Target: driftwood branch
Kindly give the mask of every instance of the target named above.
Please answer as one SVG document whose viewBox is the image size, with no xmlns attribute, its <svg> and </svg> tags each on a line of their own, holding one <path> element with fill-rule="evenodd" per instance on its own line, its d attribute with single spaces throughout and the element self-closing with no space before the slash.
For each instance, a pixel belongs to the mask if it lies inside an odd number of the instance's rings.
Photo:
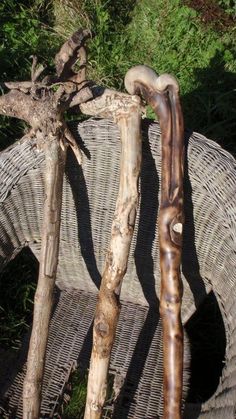
<svg viewBox="0 0 236 419">
<path fill-rule="evenodd" d="M 181 318 L 182 284 L 180 271 L 182 242 L 182 233 L 184 217 L 183 212 L 183 166 L 184 144 L 183 120 L 179 96 L 179 88 L 175 79 L 167 74 L 158 77 L 154 71 L 145 66 L 138 66 L 129 70 L 125 79 L 126 89 L 132 94 L 141 94 L 147 102 L 152 106 L 160 121 L 162 150 L 161 195 L 159 217 L 159 232 L 161 279 L 160 313 L 162 318 L 163 326 L 164 368 L 164 419 L 179 419 L 181 415 L 183 360 L 183 332 Z"/>
<path fill-rule="evenodd" d="M 30 81 L 4 83 L 11 91 L 0 97 L 0 114 L 25 120 L 31 128 L 30 137 L 35 136 L 37 145 L 45 150 L 45 199 L 43 213 L 42 236 L 39 277 L 34 302 L 34 314 L 32 331 L 28 355 L 27 370 L 23 388 L 23 419 L 38 419 L 40 414 L 41 391 L 49 324 L 53 301 L 53 292 L 56 276 L 58 259 L 62 197 L 62 191 L 66 150 L 68 145 L 72 148 L 80 164 L 82 160 L 81 151 L 69 130 L 64 119 L 64 112 L 82 102 L 92 98 L 92 93 L 86 83 L 85 76 L 86 52 L 83 44 L 88 37 L 88 31 L 77 31 L 63 46 L 56 57 L 56 76 L 46 76 L 42 81 L 38 80 L 44 70 L 43 66 L 37 65 L 37 58 L 33 57 Z M 77 73 L 71 67 L 81 58 L 82 64 Z"/>
<path fill-rule="evenodd" d="M 23 398 L 23 419 L 37 419 L 40 413 L 41 389 L 50 316 L 53 302 L 53 290 L 55 282 L 59 247 L 63 176 L 67 145 L 71 147 L 79 163 L 82 161 L 81 151 L 63 119 L 63 114 L 66 110 L 76 106 L 85 114 L 105 117 L 114 119 L 120 128 L 122 147 L 120 186 L 112 230 L 112 237 L 106 260 L 102 284 L 95 319 L 93 355 L 88 385 L 87 415 L 98 418 L 101 412 L 104 401 L 109 361 L 119 313 L 119 297 L 121 282 L 126 271 L 130 244 L 133 232 L 138 200 L 137 184 L 141 160 L 141 142 L 140 127 L 141 113 L 140 98 L 97 87 L 87 83 L 85 79 L 86 52 L 84 46 L 85 39 L 89 36 L 88 31 L 78 31 L 63 46 L 56 57 L 56 76 L 45 76 L 42 81 L 38 80 L 44 68 L 38 66 L 34 57 L 31 74 L 31 81 L 23 82 L 9 82 L 5 84 L 11 91 L 0 98 L 0 113 L 25 120 L 31 127 L 31 135 L 35 135 L 38 145 L 45 150 L 45 196 L 42 233 L 42 243 L 38 284 L 35 297 L 33 326 L 28 356 L 27 371 L 24 383 Z M 77 73 L 72 68 L 79 58 L 81 65 Z"/>
<path fill-rule="evenodd" d="M 42 381 L 44 366 L 49 324 L 53 302 L 53 296 L 57 267 L 59 244 L 62 195 L 62 189 L 66 151 L 62 149 L 57 138 L 52 138 L 46 149 L 45 156 L 45 187 L 46 195 L 44 205 L 42 232 L 42 242 L 40 260 L 40 266 L 38 282 L 34 302 L 34 317 L 27 362 L 27 370 L 24 382 L 23 395 L 23 419 L 34 419 L 39 418 L 41 395 Z"/>
<path fill-rule="evenodd" d="M 41 64 L 40 63 L 37 67 L 38 61 L 37 57 L 33 55 L 32 58 L 31 76 L 31 79 L 34 84 L 39 78 L 42 73 L 45 69 L 45 67 Z"/>
<path fill-rule="evenodd" d="M 76 82 L 79 83 L 85 80 L 85 73 L 87 61 L 87 56 L 86 51 L 84 45 L 87 39 L 91 37 L 91 32 L 88 30 L 80 29 L 71 36 L 71 37 L 61 48 L 55 59 L 57 77 L 61 80 L 67 80 L 72 79 Z M 73 71 L 73 67 L 78 60 L 80 61 L 80 71 L 78 72 Z"/>
<path fill-rule="evenodd" d="M 86 113 L 114 118 L 119 127 L 122 147 L 121 155 L 120 182 L 118 195 L 112 227 L 110 243 L 106 258 L 94 321 L 93 336 L 93 344 L 88 381 L 86 407 L 84 419 L 100 419 L 105 400 L 107 387 L 107 377 L 111 351 L 114 341 L 120 309 L 119 297 L 123 278 L 126 272 L 130 246 L 132 239 L 138 203 L 138 184 L 141 162 L 141 111 L 140 102 L 136 96 L 132 97 L 112 91 L 106 90 L 101 97 L 81 106 Z"/>
<path fill-rule="evenodd" d="M 37 129 L 40 118 L 37 118 L 37 114 L 42 112 L 46 113 L 45 107 L 38 102 L 33 100 L 33 98 L 29 95 L 27 95 L 20 90 L 14 88 L 8 93 L 0 96 L 0 114 L 13 117 L 24 120 L 26 122 L 34 128 Z M 6 85 L 11 85 L 11 83 L 6 83 Z M 37 123 L 35 119 L 38 119 L 38 123 Z"/>
</svg>

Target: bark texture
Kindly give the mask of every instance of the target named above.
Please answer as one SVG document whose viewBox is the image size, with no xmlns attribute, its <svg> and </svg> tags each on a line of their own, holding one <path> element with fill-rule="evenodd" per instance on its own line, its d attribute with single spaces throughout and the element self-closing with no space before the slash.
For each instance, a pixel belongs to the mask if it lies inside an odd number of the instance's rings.
<svg viewBox="0 0 236 419">
<path fill-rule="evenodd" d="M 27 362 L 27 370 L 24 382 L 23 395 L 23 419 L 35 419 L 39 418 L 40 412 L 40 407 L 42 380 L 44 367 L 49 324 L 53 302 L 53 296 L 57 267 L 59 244 L 60 221 L 61 215 L 62 190 L 66 150 L 63 151 L 56 139 L 52 139 L 47 148 L 45 155 L 46 160 L 45 175 L 45 185 L 46 195 L 44 204 L 44 208 L 42 232 L 42 243 L 40 259 L 40 268 L 38 282 L 34 302 L 34 317 Z"/>
<path fill-rule="evenodd" d="M 63 114 L 66 110 L 79 104 L 85 100 L 91 99 L 92 93 L 85 82 L 85 70 L 86 56 L 84 44 L 89 35 L 88 31 L 79 30 L 64 44 L 55 59 L 56 67 L 56 76 L 48 76 L 41 80 L 39 78 L 44 70 L 43 66 L 37 66 L 37 60 L 34 56 L 31 73 L 31 81 L 23 82 L 13 82 L 5 83 L 10 92 L 0 97 L 0 113 L 9 116 L 25 120 L 31 127 L 31 135 L 35 137 L 37 147 L 43 149 L 45 153 L 45 198 L 43 214 L 42 239 L 39 276 L 34 302 L 34 310 L 33 323 L 27 362 L 27 370 L 23 388 L 23 419 L 38 419 L 40 415 L 40 410 L 42 383 L 49 324 L 53 302 L 53 292 L 55 283 L 58 260 L 63 179 L 67 145 L 71 146 L 79 163 L 83 160 L 81 152 L 75 140 L 66 125 Z M 74 72 L 72 68 L 79 58 L 82 58 L 82 65 L 78 73 Z M 29 138 L 29 133 L 25 138 Z"/>
<path fill-rule="evenodd" d="M 120 177 L 119 191 L 116 206 L 111 232 L 111 238 L 109 248 L 106 255 L 105 265 L 100 288 L 94 321 L 93 336 L 93 344 L 88 381 L 86 407 L 84 418 L 89 419 L 101 418 L 103 406 L 105 401 L 107 386 L 107 377 L 111 351 L 114 342 L 117 323 L 118 321 L 120 309 L 119 297 L 123 278 L 126 272 L 129 253 L 134 227 L 138 202 L 138 184 L 141 162 L 141 111 L 139 101 L 126 95 L 118 94 L 117 98 L 121 97 L 121 101 L 112 102 L 115 108 L 117 104 L 116 112 L 113 115 L 119 126 L 122 146 L 121 156 Z M 108 106 L 108 109 L 103 108 L 103 112 L 111 112 Z"/>
<path fill-rule="evenodd" d="M 163 324 L 164 372 L 164 419 L 181 419 L 181 414 L 183 369 L 183 332 L 181 318 L 182 284 L 180 271 L 182 244 L 182 234 L 184 218 L 183 209 L 183 169 L 184 147 L 184 133 L 182 112 L 179 97 L 179 90 L 177 82 L 173 77 L 166 74 L 158 77 L 153 70 L 145 66 L 136 66 L 126 74 L 126 89 L 132 93 L 141 94 L 144 98 L 153 108 L 160 121 L 161 133 L 162 158 L 161 191 L 160 207 L 158 220 L 159 232 L 160 254 L 161 283 L 160 312 Z"/>
</svg>

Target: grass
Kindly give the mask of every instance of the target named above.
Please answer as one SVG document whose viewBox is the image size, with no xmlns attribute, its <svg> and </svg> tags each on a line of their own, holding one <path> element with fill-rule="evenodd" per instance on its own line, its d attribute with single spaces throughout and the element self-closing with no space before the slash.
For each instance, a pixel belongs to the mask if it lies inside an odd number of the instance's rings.
<svg viewBox="0 0 236 419">
<path fill-rule="evenodd" d="M 55 32 L 49 27 L 53 23 L 50 19 L 50 9 L 29 0 L 20 1 L 8 0 L 3 0 L 0 5 L 0 59 L 1 63 L 0 72 L 0 85 L 1 93 L 7 92 L 2 82 L 13 80 L 29 80 L 32 61 L 31 56 L 37 54 L 39 61 L 48 65 L 50 70 L 52 63 L 52 59 L 60 44 L 60 40 L 55 36 Z M 23 135 L 26 128 L 26 124 L 19 120 L 0 116 L 0 150 L 5 148 Z"/>
<path fill-rule="evenodd" d="M 84 415 L 86 398 L 87 388 L 87 383 L 88 375 L 85 370 L 77 369 L 72 375 L 70 383 L 70 387 L 69 392 L 66 393 L 69 395 L 69 403 L 67 404 L 64 403 L 62 417 L 64 419 L 83 419 Z M 108 393 L 103 412 L 103 418 L 108 419 L 112 417 L 112 412 L 113 390 L 113 384 L 114 376 L 109 374 L 108 381 Z"/>
<path fill-rule="evenodd" d="M 68 405 L 64 404 L 63 419 L 83 419 L 84 415 L 84 410 L 86 399 L 86 393 L 87 373 L 80 371 L 76 371 L 72 376 L 70 385 L 71 385 L 69 394 L 70 398 L 70 401 Z"/>
<path fill-rule="evenodd" d="M 235 2 L 228 0 L 211 1 L 218 11 L 216 17 L 209 6 L 209 1 L 203 2 L 199 0 L 188 1 L 172 0 L 129 0 L 123 3 L 116 0 L 52 0 L 48 2 L 41 0 L 27 0 L 16 2 L 12 0 L 5 0 L 0 5 L 1 18 L 0 35 L 1 39 L 0 50 L 1 67 L 0 80 L 29 79 L 31 62 L 30 55 L 36 54 L 40 61 L 49 63 L 49 71 L 52 64 L 52 58 L 62 42 L 75 30 L 81 27 L 87 27 L 95 34 L 89 45 L 89 54 L 88 77 L 104 85 L 124 91 L 123 79 L 126 72 L 132 65 L 143 63 L 152 66 L 158 73 L 169 72 L 176 76 L 180 84 L 185 121 L 187 127 L 207 135 L 235 154 L 235 115 L 236 47 Z M 1 148 L 5 147 L 12 140 L 21 136 L 25 128 L 22 123 L 4 118 L 1 123 Z M 148 117 L 155 117 L 149 108 Z M 198 2 L 202 4 L 200 10 L 196 10 Z M 207 12 L 207 25 L 204 19 Z"/>
<path fill-rule="evenodd" d="M 234 9 L 230 1 L 219 2 L 218 7 L 223 17 L 228 13 L 232 17 L 230 24 L 217 26 L 215 16 L 210 16 L 207 26 L 202 20 L 202 12 L 195 10 L 179 0 L 157 0 L 128 1 L 119 9 L 117 1 L 81 1 L 67 0 L 66 5 L 60 0 L 54 0 L 55 30 L 68 36 L 70 32 L 81 26 L 87 25 L 96 35 L 89 44 L 89 77 L 101 84 L 124 90 L 123 79 L 126 72 L 132 65 L 143 63 L 153 67 L 158 73 L 169 72 L 176 76 L 180 84 L 185 121 L 187 127 L 202 133 L 217 141 L 231 152 L 235 154 L 235 114 L 236 48 L 236 27 L 233 19 Z M 148 116 L 155 117 L 149 109 Z M 75 17 L 72 21 L 73 8 Z M 224 6 L 225 10 L 219 7 Z"/>
</svg>

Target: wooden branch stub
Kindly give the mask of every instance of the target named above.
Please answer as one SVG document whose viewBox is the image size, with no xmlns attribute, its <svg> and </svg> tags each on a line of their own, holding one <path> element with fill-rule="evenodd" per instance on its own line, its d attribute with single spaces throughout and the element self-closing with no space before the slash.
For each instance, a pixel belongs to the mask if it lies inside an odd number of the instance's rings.
<svg viewBox="0 0 236 419">
<path fill-rule="evenodd" d="M 23 120 L 29 124 L 35 131 L 42 128 L 43 125 L 45 125 L 46 120 L 50 118 L 55 111 L 52 108 L 51 103 L 46 103 L 43 101 L 38 101 L 34 100 L 31 96 L 26 94 L 22 91 L 14 88 L 14 89 L 4 95 L 0 96 L 0 114 L 17 118 Z"/>
<path fill-rule="evenodd" d="M 129 70 L 125 78 L 126 89 L 132 94 L 141 94 L 144 98 L 153 108 L 160 121 L 162 150 L 161 189 L 160 209 L 158 222 L 159 228 L 161 281 L 160 312 L 163 324 L 164 370 L 164 419 L 179 419 L 181 415 L 182 391 L 183 361 L 183 332 L 181 320 L 182 283 L 180 271 L 182 244 L 182 234 L 184 218 L 183 211 L 183 168 L 184 146 L 184 133 L 182 112 L 179 97 L 179 89 L 177 81 L 171 76 L 167 74 L 158 77 L 153 70 L 145 66 L 138 66 Z"/>
<path fill-rule="evenodd" d="M 76 107 L 74 106 L 78 106 L 81 104 L 89 101 L 93 99 L 93 95 L 90 88 L 84 83 L 81 83 L 81 87 L 79 89 L 77 86 L 77 91 L 69 97 L 68 104 L 69 102 L 69 108 Z"/>
<path fill-rule="evenodd" d="M 135 95 L 131 96 L 125 93 L 123 93 L 110 89 L 105 88 L 101 89 L 96 86 L 95 88 L 91 88 L 92 94 L 93 92 L 94 99 L 80 104 L 80 109 L 82 113 L 92 116 L 97 116 L 114 120 L 116 122 L 123 115 L 127 115 L 131 112 L 132 108 L 138 106 L 141 113 L 143 110 L 140 98 Z"/>
<path fill-rule="evenodd" d="M 72 149 L 79 165 L 82 165 L 83 158 L 82 153 L 74 137 L 71 132 L 66 125 L 64 132 L 65 138 L 67 143 Z"/>
<path fill-rule="evenodd" d="M 84 44 L 87 39 L 91 37 L 91 32 L 86 29 L 80 29 L 74 33 L 69 40 L 65 42 L 58 53 L 55 58 L 56 71 L 57 75 L 60 80 L 67 80 L 76 75 L 76 74 L 72 69 L 77 60 L 81 57 L 81 64 L 84 70 L 87 61 L 86 58 L 86 53 L 84 48 Z M 83 71 L 79 78 L 78 82 L 85 80 L 85 72 Z"/>
<path fill-rule="evenodd" d="M 6 82 L 4 83 L 7 88 L 10 89 L 15 89 L 23 92 L 24 93 L 28 93 L 32 87 L 32 81 L 25 81 L 23 82 Z"/>
<path fill-rule="evenodd" d="M 41 64 L 38 65 L 40 66 L 37 66 L 38 60 L 36 56 L 32 56 L 32 60 L 31 75 L 31 79 L 34 84 L 39 78 L 42 73 L 45 69 L 45 67 Z"/>
</svg>

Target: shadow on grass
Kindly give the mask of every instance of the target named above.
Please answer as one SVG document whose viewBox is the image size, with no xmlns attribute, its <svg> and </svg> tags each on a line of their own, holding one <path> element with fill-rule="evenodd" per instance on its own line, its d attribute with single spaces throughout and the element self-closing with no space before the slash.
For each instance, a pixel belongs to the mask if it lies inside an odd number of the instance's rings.
<svg viewBox="0 0 236 419">
<path fill-rule="evenodd" d="M 226 54 L 231 55 L 234 60 L 236 59 L 236 50 L 233 55 L 233 47 L 226 51 L 218 51 L 211 60 L 209 67 L 194 69 L 197 88 L 182 97 L 183 110 L 186 126 L 195 131 L 199 132 L 216 141 L 224 148 L 235 155 L 236 153 L 236 91 L 235 87 L 236 83 L 236 73 L 225 70 L 226 64 Z"/>
<path fill-rule="evenodd" d="M 22 368 L 26 360 L 30 336 L 30 325 L 32 321 L 33 313 L 33 301 L 38 275 L 39 264 L 32 252 L 28 247 L 24 247 L 16 257 L 5 266 L 0 275 L 0 287 L 1 291 L 0 296 L 1 319 L 0 330 L 0 349 L 1 353 L 0 366 L 0 394 L 1 404 L 0 408 L 8 406 L 4 399 L 4 395 L 12 383 L 17 374 Z M 15 417 L 13 411 L 9 418 Z"/>
</svg>

